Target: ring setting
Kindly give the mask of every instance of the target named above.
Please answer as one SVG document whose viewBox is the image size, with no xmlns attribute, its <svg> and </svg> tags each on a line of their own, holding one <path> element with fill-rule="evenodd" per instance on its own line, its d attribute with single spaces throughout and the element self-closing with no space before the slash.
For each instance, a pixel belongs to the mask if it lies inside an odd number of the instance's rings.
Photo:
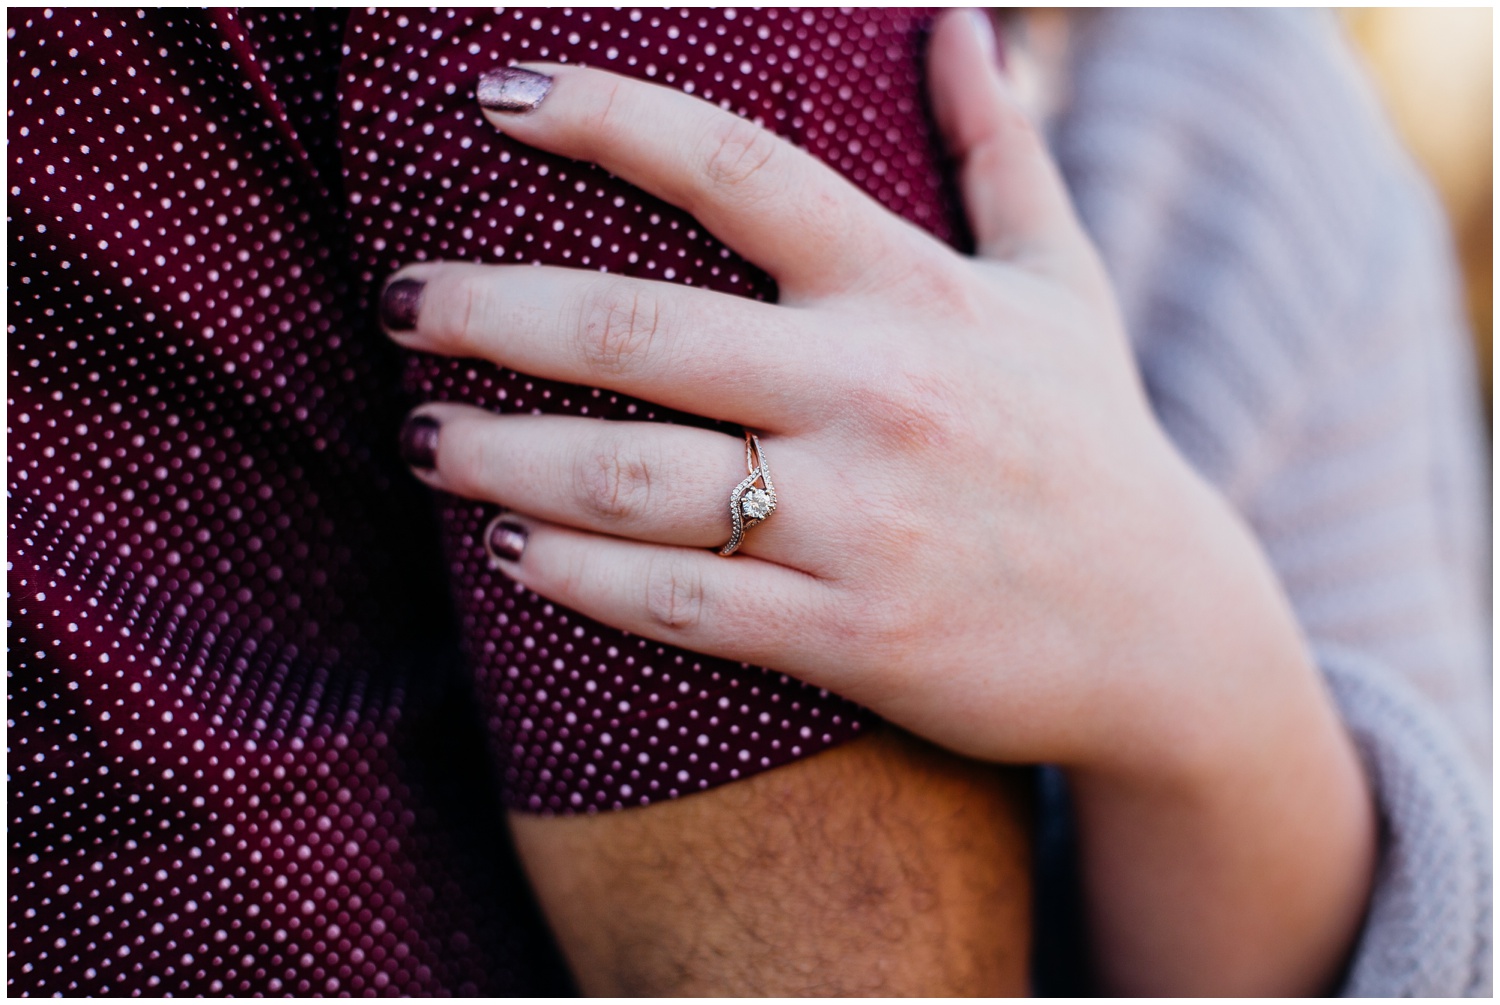
<svg viewBox="0 0 1500 1005">
<path fill-rule="evenodd" d="M 730 540 L 718 551 L 721 556 L 731 556 L 741 545 L 746 532 L 766 520 L 775 512 L 777 500 L 767 461 L 758 437 L 746 430 L 745 439 L 747 477 L 738 484 L 730 494 L 730 511 L 732 530 Z"/>
</svg>

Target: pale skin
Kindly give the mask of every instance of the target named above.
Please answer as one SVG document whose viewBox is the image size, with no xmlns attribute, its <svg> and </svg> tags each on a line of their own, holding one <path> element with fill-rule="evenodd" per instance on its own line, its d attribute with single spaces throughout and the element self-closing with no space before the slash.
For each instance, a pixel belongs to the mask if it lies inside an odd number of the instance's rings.
<svg viewBox="0 0 1500 1005">
<path fill-rule="evenodd" d="M 426 282 L 415 330 L 392 335 L 418 351 L 482 358 L 526 373 L 610 389 L 757 430 L 775 475 L 780 508 L 729 560 L 713 553 L 728 535 L 725 494 L 744 474 L 743 445 L 732 436 L 691 428 L 558 417 L 502 417 L 450 403 L 421 408 L 442 423 L 435 470 L 421 474 L 434 487 L 506 506 L 528 534 L 523 554 L 503 571 L 534 591 L 606 623 L 685 648 L 774 667 L 863 703 L 896 724 L 976 762 L 1063 765 L 1076 800 L 1095 967 L 1110 990 L 1135 994 L 1311 994 L 1329 991 L 1354 941 L 1367 903 L 1376 853 L 1376 816 L 1359 763 L 1266 558 L 1234 512 L 1182 459 L 1150 413 L 1106 277 L 1046 152 L 967 13 L 942 17 L 931 40 L 929 92 L 940 128 L 955 158 L 977 254 L 964 257 L 881 208 L 820 163 L 729 113 L 670 90 L 577 67 L 534 65 L 556 81 L 536 111 L 488 116 L 515 140 L 599 165 L 694 215 L 717 237 L 776 278 L 782 298 L 773 306 L 700 290 L 581 271 L 427 263 L 398 274 Z"/>
</svg>

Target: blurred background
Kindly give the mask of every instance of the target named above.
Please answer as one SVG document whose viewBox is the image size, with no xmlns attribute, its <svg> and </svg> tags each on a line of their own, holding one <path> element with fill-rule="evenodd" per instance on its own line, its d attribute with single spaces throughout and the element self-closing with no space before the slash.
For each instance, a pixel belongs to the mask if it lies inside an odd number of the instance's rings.
<svg viewBox="0 0 1500 1005">
<path fill-rule="evenodd" d="M 1409 148 L 1431 177 L 1447 209 L 1462 262 L 1486 408 L 1493 409 L 1493 11 L 1489 9 L 1367 8 L 1341 11 L 1348 29 Z"/>
</svg>

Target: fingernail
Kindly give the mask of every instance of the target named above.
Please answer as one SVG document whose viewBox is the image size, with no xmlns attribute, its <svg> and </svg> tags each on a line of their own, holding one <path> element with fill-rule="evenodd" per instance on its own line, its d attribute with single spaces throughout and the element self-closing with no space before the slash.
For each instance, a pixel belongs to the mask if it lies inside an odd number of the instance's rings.
<svg viewBox="0 0 1500 1005">
<path fill-rule="evenodd" d="M 968 13 L 977 38 L 988 59 L 1002 69 L 1006 66 L 1004 56 L 999 46 L 994 22 L 986 12 L 978 9 L 970 9 Z"/>
<path fill-rule="evenodd" d="M 493 521 L 487 530 L 485 540 L 486 548 L 492 561 L 519 562 L 528 540 L 528 532 L 523 526 L 505 519 L 502 515 Z"/>
<path fill-rule="evenodd" d="M 509 113 L 524 113 L 534 111 L 550 91 L 553 81 L 551 76 L 516 67 L 506 67 L 486 71 L 480 75 L 476 92 L 479 104 L 485 109 Z"/>
<path fill-rule="evenodd" d="M 392 332 L 408 332 L 415 329 L 425 286 L 425 281 L 413 279 L 399 279 L 387 285 L 380 298 L 380 312 L 382 323 Z"/>
<path fill-rule="evenodd" d="M 400 431 L 399 442 L 399 451 L 402 458 L 411 467 L 424 471 L 432 471 L 435 467 L 440 430 L 439 420 L 427 415 L 415 415 L 408 418 Z"/>
</svg>

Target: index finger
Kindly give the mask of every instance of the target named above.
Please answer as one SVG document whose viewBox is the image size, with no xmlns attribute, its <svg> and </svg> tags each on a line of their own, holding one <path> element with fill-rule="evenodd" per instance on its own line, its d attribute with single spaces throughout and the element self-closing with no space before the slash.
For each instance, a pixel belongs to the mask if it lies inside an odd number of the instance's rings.
<svg viewBox="0 0 1500 1005">
<path fill-rule="evenodd" d="M 508 135 L 541 149 L 594 163 L 691 214 L 724 243 L 778 280 L 785 300 L 826 295 L 880 284 L 879 270 L 900 266 L 899 250 L 925 234 L 885 210 L 830 167 L 755 123 L 676 90 L 593 69 L 555 64 L 530 64 L 489 71 L 482 76 L 477 93 L 489 121 Z"/>
</svg>

